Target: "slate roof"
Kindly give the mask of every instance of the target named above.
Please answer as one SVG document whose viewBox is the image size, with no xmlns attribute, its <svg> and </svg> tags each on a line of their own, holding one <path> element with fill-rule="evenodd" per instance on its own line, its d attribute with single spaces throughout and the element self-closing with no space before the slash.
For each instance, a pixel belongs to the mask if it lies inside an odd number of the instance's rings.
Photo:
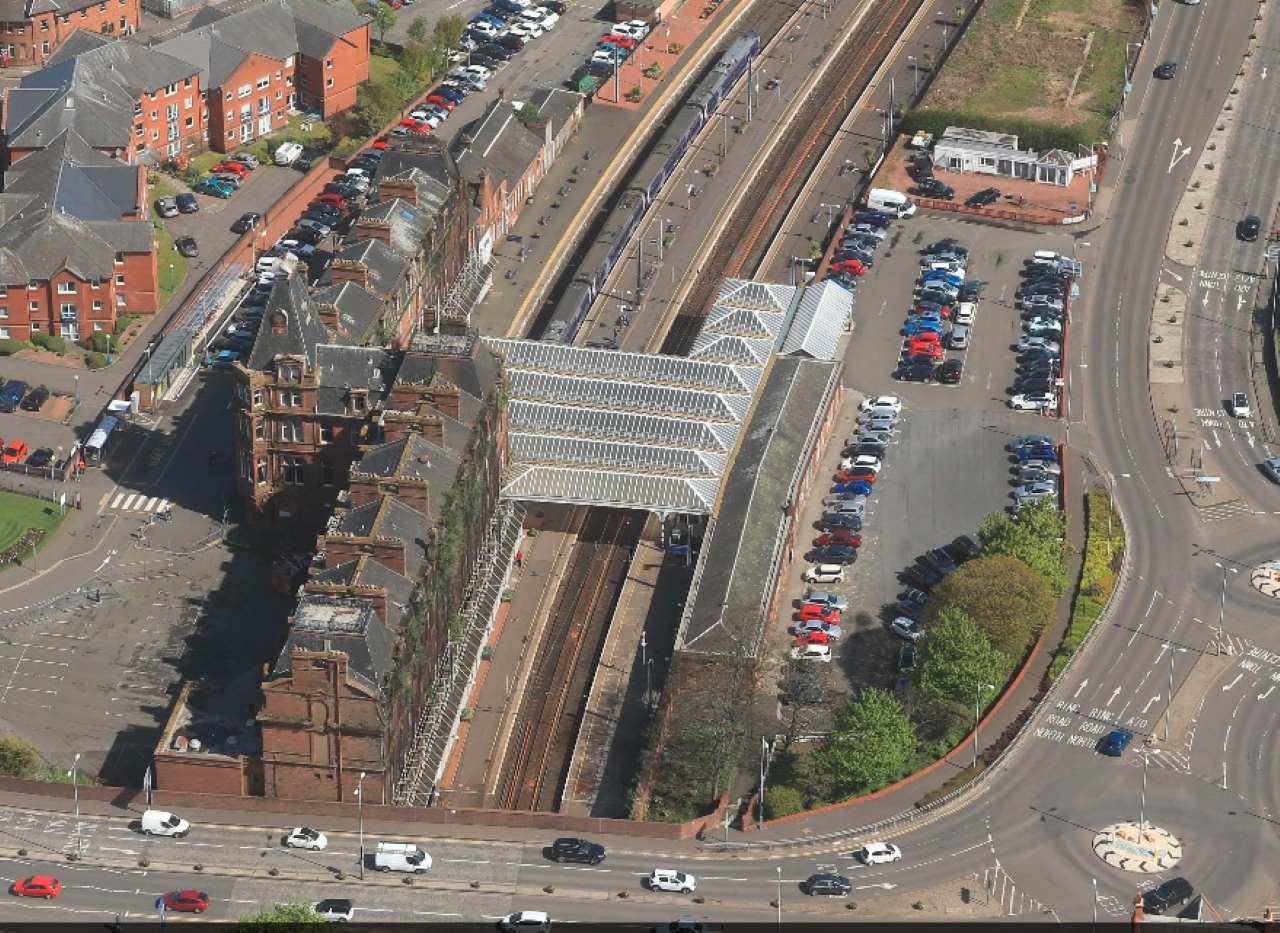
<svg viewBox="0 0 1280 933">
<path fill-rule="evenodd" d="M 278 61 L 300 54 L 317 59 L 325 57 L 336 42 L 370 20 L 355 11 L 351 4 L 321 0 L 267 0 L 230 14 L 207 4 L 193 17 L 186 32 L 155 47 L 199 67 L 206 88 L 219 88 L 249 55 L 256 53 Z"/>
<path fill-rule="evenodd" d="M 423 211 L 401 198 L 393 198 L 378 203 L 362 211 L 356 224 L 363 225 L 384 226 L 388 228 L 390 244 L 399 253 L 411 257 L 417 254 L 428 239 L 434 226 L 434 212 Z"/>
<path fill-rule="evenodd" d="M 121 215 L 138 210 L 138 168 L 122 164 L 96 151 L 72 131 L 63 131 L 46 149 L 37 151 L 16 163 L 4 175 L 4 193 L 0 195 L 0 279 L 11 283 L 50 278 L 65 268 L 85 279 L 105 279 L 113 274 L 116 252 L 145 253 L 152 249 L 155 234 L 149 220 L 122 220 Z"/>
<path fill-rule="evenodd" d="M 413 433 L 404 438 L 371 448 L 351 468 L 352 475 L 374 476 L 385 479 L 426 481 L 433 493 L 428 501 L 432 519 L 437 518 L 443 505 L 444 492 L 451 488 L 462 463 L 458 454 L 435 444 L 420 435 Z"/>
<path fill-rule="evenodd" d="M 428 385 L 437 378 L 445 380 L 476 400 L 485 401 L 496 388 L 500 371 L 499 359 L 490 346 L 482 342 L 475 350 L 464 354 L 441 356 L 432 356 L 415 353 L 406 354 L 399 368 L 396 378 L 397 383 L 412 385 Z"/>
<path fill-rule="evenodd" d="M 454 158 L 438 140 L 429 137 L 425 139 L 394 138 L 385 151 L 374 177 L 375 186 L 384 181 L 408 182 L 415 188 L 418 211 L 434 216 L 444 206 L 459 183 L 460 171 Z"/>
<path fill-rule="evenodd" d="M 45 67 L 60 63 L 113 43 L 117 40 L 108 36 L 85 29 L 77 28 L 44 61 Z"/>
<path fill-rule="evenodd" d="M 394 639 L 368 600 L 307 593 L 300 599 L 289 626 L 289 634 L 273 669 L 271 677 L 288 676 L 292 669 L 292 654 L 295 649 L 314 651 L 332 650 L 345 652 L 349 658 L 348 672 L 373 692 L 377 691 L 385 678 L 392 670 L 394 655 Z"/>
<path fill-rule="evenodd" d="M 313 291 L 313 299 L 318 308 L 331 307 L 334 312 L 336 327 L 336 336 L 347 339 L 354 343 L 361 343 L 370 337 L 383 308 L 381 300 L 355 282 L 337 282 Z"/>
<path fill-rule="evenodd" d="M 349 535 L 356 537 L 378 537 L 402 540 L 405 546 L 406 577 L 416 579 L 429 543 L 430 523 L 425 515 L 394 496 L 382 496 L 377 500 L 335 515 L 329 533 Z"/>
<path fill-rule="evenodd" d="M 378 240 L 368 239 L 352 239 L 344 243 L 334 254 L 334 260 L 348 260 L 361 263 L 368 269 L 368 290 L 375 295 L 386 296 L 395 294 L 409 268 L 407 257 Z M 325 284 L 332 281 L 326 271 Z"/>
<path fill-rule="evenodd" d="M 513 183 L 523 176 L 540 156 L 544 140 L 544 131 L 536 132 L 526 127 L 518 118 L 516 104 L 508 100 L 497 100 L 492 103 L 487 113 L 454 137 L 455 157 L 460 171 L 470 184 L 479 184 L 481 172 L 488 174 L 495 185 L 504 179 Z"/>
<path fill-rule="evenodd" d="M 37 14 L 50 12 L 61 13 L 69 13 L 95 5 L 100 0 L 0 0 L 0 20 L 7 22 L 16 22 L 28 19 Z"/>
<path fill-rule="evenodd" d="M 350 388 L 363 388 L 368 390 L 368 403 L 370 409 L 378 405 L 385 396 L 394 373 L 394 358 L 390 352 L 380 347 L 361 347 L 324 343 L 316 346 L 314 352 L 318 380 L 317 409 L 321 414 L 343 414 L 347 412 L 346 397 Z"/>
<path fill-rule="evenodd" d="M 313 367 L 316 363 L 317 348 L 327 341 L 327 333 L 314 308 L 313 302 L 308 294 L 304 274 L 293 274 L 283 281 L 277 280 L 267 302 L 264 315 L 246 365 L 251 370 L 266 370 L 279 355 L 303 356 Z M 284 333 L 276 334 L 274 325 L 278 314 L 282 319 Z"/>
<path fill-rule="evenodd" d="M 143 95 L 194 76 L 193 65 L 159 49 L 149 49 L 134 41 L 119 40 L 101 44 L 80 36 L 78 30 L 69 41 L 71 48 L 52 58 L 47 66 L 22 78 L 18 87 L 11 90 L 6 99 L 4 126 L 11 148 L 44 148 L 65 129 L 73 129 L 94 149 L 129 149 L 135 108 Z"/>
</svg>

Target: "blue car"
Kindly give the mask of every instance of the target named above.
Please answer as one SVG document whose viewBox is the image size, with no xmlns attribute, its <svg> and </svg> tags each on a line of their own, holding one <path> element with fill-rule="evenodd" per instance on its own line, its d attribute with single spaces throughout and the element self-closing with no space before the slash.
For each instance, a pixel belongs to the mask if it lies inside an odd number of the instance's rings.
<svg viewBox="0 0 1280 933">
<path fill-rule="evenodd" d="M 230 369 L 234 364 L 240 360 L 241 354 L 235 351 L 229 350 L 221 350 L 211 357 L 206 358 L 207 363 L 211 368 L 224 369 Z"/>
<path fill-rule="evenodd" d="M 20 380 L 9 380 L 0 391 L 0 411 L 9 412 L 14 412 L 22 401 L 26 393 L 27 383 Z"/>
<path fill-rule="evenodd" d="M 911 320 L 906 322 L 902 330 L 902 334 L 909 337 L 917 335 L 924 332 L 930 332 L 941 335 L 943 327 L 941 322 L 929 320 Z"/>
<path fill-rule="evenodd" d="M 459 90 L 453 87 L 445 85 L 441 85 L 433 92 L 456 104 L 460 104 L 465 99 L 466 94 Z"/>
<path fill-rule="evenodd" d="M 936 271 L 923 274 L 920 278 L 920 284 L 927 286 L 934 283 L 941 282 L 956 288 L 958 288 L 963 284 L 963 280 L 960 276 L 942 271 Z"/>
<path fill-rule="evenodd" d="M 831 490 L 832 494 L 855 495 L 870 495 L 873 490 L 872 485 L 863 480 L 857 480 L 833 485 Z"/>
<path fill-rule="evenodd" d="M 1132 738 L 1132 733 L 1122 728 L 1109 733 L 1099 742 L 1098 750 L 1101 754 L 1112 757 L 1120 757 L 1128 746 Z"/>
<path fill-rule="evenodd" d="M 1044 460 L 1050 462 L 1057 462 L 1057 452 L 1055 447 L 1045 445 L 1045 446 L 1024 447 L 1016 450 L 1016 456 L 1019 461 L 1036 460 Z"/>
</svg>

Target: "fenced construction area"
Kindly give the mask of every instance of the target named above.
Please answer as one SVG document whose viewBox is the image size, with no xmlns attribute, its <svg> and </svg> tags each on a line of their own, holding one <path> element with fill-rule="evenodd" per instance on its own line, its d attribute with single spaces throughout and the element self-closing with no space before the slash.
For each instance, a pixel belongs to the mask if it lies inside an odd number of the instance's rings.
<svg viewBox="0 0 1280 933">
<path fill-rule="evenodd" d="M 1052 126 L 1068 130 L 1085 146 L 1106 137 L 1106 125 L 1119 107 L 1124 87 L 1127 45 L 1141 38 L 1147 6 L 1140 0 L 986 0 L 951 53 L 922 102 L 921 110 L 950 112 L 961 123 L 977 128 L 1027 132 L 1020 124 Z"/>
</svg>

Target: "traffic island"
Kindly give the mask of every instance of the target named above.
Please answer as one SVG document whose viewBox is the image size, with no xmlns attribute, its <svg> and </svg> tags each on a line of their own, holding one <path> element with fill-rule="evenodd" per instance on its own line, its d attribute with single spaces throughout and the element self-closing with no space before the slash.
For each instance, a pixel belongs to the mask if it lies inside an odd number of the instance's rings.
<svg viewBox="0 0 1280 933">
<path fill-rule="evenodd" d="M 1280 599 L 1280 560 L 1274 560 L 1263 564 L 1253 570 L 1250 577 L 1250 582 L 1252 586 L 1264 595 L 1274 599 Z"/>
<path fill-rule="evenodd" d="M 1112 824 L 1102 829 L 1093 839 L 1093 853 L 1112 867 L 1135 873 L 1152 874 L 1169 870 L 1176 866 L 1182 858 L 1182 841 L 1164 828 L 1144 823 L 1141 829 L 1137 823 L 1129 821 Z"/>
</svg>

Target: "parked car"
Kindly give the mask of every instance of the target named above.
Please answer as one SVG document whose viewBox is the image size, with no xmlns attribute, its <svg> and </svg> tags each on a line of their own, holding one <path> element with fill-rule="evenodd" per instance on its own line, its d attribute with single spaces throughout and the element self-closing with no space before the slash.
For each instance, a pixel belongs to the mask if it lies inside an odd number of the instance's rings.
<svg viewBox="0 0 1280 933">
<path fill-rule="evenodd" d="M 198 212 L 199 208 L 199 203 L 195 195 L 188 192 L 184 192 L 177 195 L 174 199 L 180 213 L 188 214 Z"/>
<path fill-rule="evenodd" d="M 831 545 L 820 549 L 814 558 L 818 561 L 827 564 L 835 564 L 848 565 L 856 562 L 858 554 L 856 547 L 845 545 Z"/>
<path fill-rule="evenodd" d="M 946 550 L 940 547 L 930 549 L 921 557 L 922 561 L 945 576 L 954 572 L 958 569 L 958 565 Z"/>
<path fill-rule="evenodd" d="M 797 614 L 798 622 L 815 621 L 835 624 L 841 622 L 841 614 L 839 610 L 816 603 L 804 603 L 800 608 Z"/>
<path fill-rule="evenodd" d="M 175 248 L 181 255 L 187 258 L 195 258 L 199 256 L 199 250 L 198 245 L 194 237 L 187 235 L 178 238 L 175 242 Z"/>
<path fill-rule="evenodd" d="M 953 200 L 955 193 L 953 188 L 932 177 L 918 179 L 914 192 L 922 196 L 948 201 Z"/>
<path fill-rule="evenodd" d="M 897 616 L 889 624 L 890 633 L 906 640 L 914 642 L 924 635 L 917 621 L 906 616 Z"/>
<path fill-rule="evenodd" d="M 29 468 L 41 469 L 50 466 L 54 459 L 54 451 L 50 448 L 45 447 L 37 449 L 28 456 L 25 463 Z"/>
<path fill-rule="evenodd" d="M 802 598 L 802 604 L 814 604 L 827 607 L 842 612 L 847 610 L 848 606 L 846 598 L 834 593 L 823 591 L 807 591 Z"/>
<path fill-rule="evenodd" d="M 209 170 L 209 174 L 227 173 L 236 175 L 239 177 L 247 178 L 250 173 L 250 168 L 238 161 L 234 160 L 225 160 L 214 165 Z"/>
<path fill-rule="evenodd" d="M 897 670 L 904 673 L 914 670 L 917 664 L 918 656 L 918 650 L 914 644 L 909 642 L 902 645 L 899 651 L 897 659 Z"/>
<path fill-rule="evenodd" d="M 920 382 L 929 382 L 935 378 L 936 368 L 934 362 L 920 362 L 900 365 L 893 373 L 893 378 L 901 381 Z"/>
<path fill-rule="evenodd" d="M 0 412 L 14 412 L 23 400 L 28 387 L 27 383 L 21 380 L 9 380 L 0 389 Z"/>
<path fill-rule="evenodd" d="M 234 193 L 235 189 L 232 185 L 208 175 L 193 186 L 193 191 L 222 199 L 230 198 Z"/>
<path fill-rule="evenodd" d="M 981 190 L 970 196 L 965 202 L 966 206 L 980 208 L 996 202 L 1000 196 L 1000 192 L 998 188 L 990 187 Z"/>
<path fill-rule="evenodd" d="M 156 213 L 162 218 L 170 218 L 179 215 L 179 209 L 175 197 L 163 197 L 156 200 L 155 205 Z"/>
<path fill-rule="evenodd" d="M 239 152 L 228 157 L 229 161 L 233 161 L 243 165 L 252 170 L 258 168 L 260 163 L 256 156 L 248 152 Z"/>
<path fill-rule="evenodd" d="M 887 413 L 897 417 L 902 411 L 902 400 L 897 395 L 880 395 L 864 399 L 857 408 L 860 414 L 874 413 L 879 414 Z"/>
<path fill-rule="evenodd" d="M 842 565 L 834 564 L 817 564 L 807 568 L 801 576 L 804 581 L 810 583 L 838 583 L 843 581 L 844 570 Z"/>
<path fill-rule="evenodd" d="M 1056 342 L 1046 337 L 1028 336 L 1024 336 L 1020 337 L 1016 345 L 1018 350 L 1022 351 L 1034 349 L 1040 349 L 1047 350 L 1056 355 L 1060 352 L 1060 347 Z"/>
<path fill-rule="evenodd" d="M 37 412 L 45 403 L 50 397 L 50 393 L 47 387 L 40 386 L 30 390 L 20 404 L 21 409 L 30 412 Z"/>
<path fill-rule="evenodd" d="M 290 165 L 300 157 L 304 147 L 296 142 L 288 141 L 281 144 L 276 150 L 273 157 L 275 164 L 281 166 L 285 166 Z"/>
<path fill-rule="evenodd" d="M 945 384 L 956 384 L 960 381 L 963 370 L 963 361 L 959 359 L 948 359 L 936 370 L 935 377 L 938 382 Z"/>
<path fill-rule="evenodd" d="M 830 644 L 819 644 L 807 643 L 792 647 L 789 655 L 792 660 L 815 661 L 829 663 L 833 657 Z"/>
<path fill-rule="evenodd" d="M 1010 408 L 1020 411 L 1043 411 L 1056 408 L 1057 404 L 1056 393 L 1046 392 L 1033 392 L 1025 394 L 1016 394 L 1011 397 L 1009 403 Z"/>
<path fill-rule="evenodd" d="M 255 229 L 262 219 L 261 213 L 254 211 L 249 211 L 242 214 L 231 226 L 231 231 L 238 234 L 242 234 Z"/>
<path fill-rule="evenodd" d="M 27 458 L 29 454 L 29 448 L 26 442 L 20 439 L 10 439 L 0 451 L 0 463 L 7 465 L 13 465 L 22 464 Z"/>
</svg>

